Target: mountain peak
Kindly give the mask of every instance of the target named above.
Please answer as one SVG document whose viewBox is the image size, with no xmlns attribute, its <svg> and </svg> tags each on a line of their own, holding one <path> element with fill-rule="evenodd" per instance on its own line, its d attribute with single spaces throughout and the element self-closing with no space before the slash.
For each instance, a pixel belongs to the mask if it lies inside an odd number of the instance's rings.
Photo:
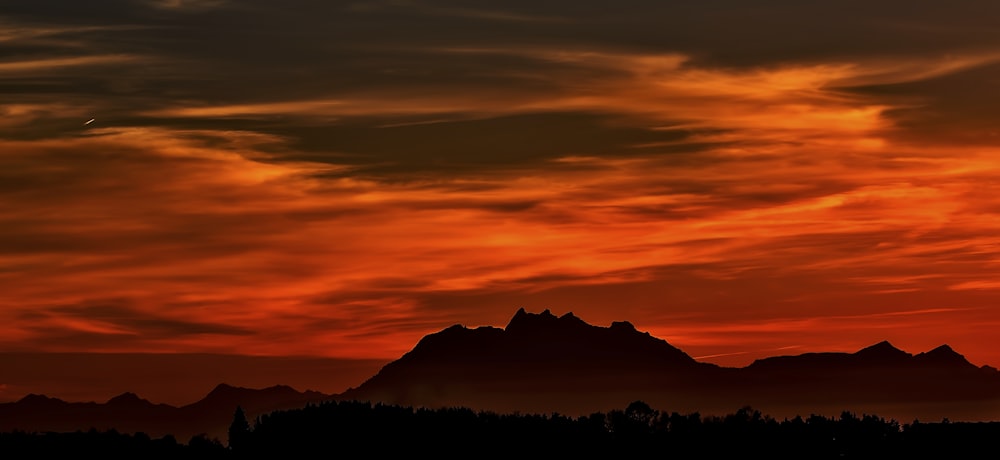
<svg viewBox="0 0 1000 460">
<path fill-rule="evenodd" d="M 964 356 L 956 352 L 948 344 L 944 344 L 929 351 L 917 354 L 914 358 L 921 362 L 937 366 L 946 365 L 955 365 L 965 367 L 976 367 L 968 362 Z"/>
<path fill-rule="evenodd" d="M 951 354 L 959 354 L 953 350 L 948 344 L 943 344 L 928 352 L 928 353 Z"/>
<path fill-rule="evenodd" d="M 887 341 L 882 341 L 873 345 L 864 348 L 851 355 L 862 364 L 883 366 L 888 365 L 905 365 L 909 363 L 912 358 L 911 354 L 897 348 Z"/>
<path fill-rule="evenodd" d="M 634 325 L 628 321 L 616 321 L 611 323 L 610 329 L 614 330 L 631 331 L 637 331 Z"/>
<path fill-rule="evenodd" d="M 913 356 L 908 353 L 895 347 L 888 341 L 883 340 L 883 341 L 864 348 L 854 353 L 854 355 L 867 358 L 884 359 L 899 359 L 908 358 Z"/>
<path fill-rule="evenodd" d="M 141 398 L 136 394 L 132 392 L 125 392 L 108 400 L 106 404 L 111 405 L 128 405 L 145 404 L 149 402 Z"/>
<path fill-rule="evenodd" d="M 65 403 L 60 399 L 47 396 L 48 395 L 31 393 L 18 400 L 17 403 L 22 404 L 42 404 Z"/>
<path fill-rule="evenodd" d="M 896 350 L 901 351 L 890 343 L 888 340 L 883 340 L 862 350 Z"/>
<path fill-rule="evenodd" d="M 958 353 L 947 344 L 943 344 L 929 351 L 918 354 L 928 358 L 933 357 L 939 359 L 951 359 L 960 358 L 964 360 L 964 356 Z"/>
<path fill-rule="evenodd" d="M 221 395 L 230 395 L 236 392 L 242 388 L 237 387 L 224 383 L 220 383 L 210 391 L 206 398 L 212 396 L 217 397 Z"/>
<path fill-rule="evenodd" d="M 516 325 L 525 321 L 528 320 L 529 315 L 523 307 L 517 310 L 504 329 L 507 330 L 511 328 L 512 326 L 516 327 Z"/>
<path fill-rule="evenodd" d="M 525 331 L 543 329 L 549 326 L 556 324 L 562 319 L 572 320 L 577 318 L 570 313 L 560 318 L 556 317 L 549 309 L 545 309 L 542 313 L 527 313 L 524 308 L 520 308 L 515 314 L 504 329 L 507 332 Z"/>
</svg>

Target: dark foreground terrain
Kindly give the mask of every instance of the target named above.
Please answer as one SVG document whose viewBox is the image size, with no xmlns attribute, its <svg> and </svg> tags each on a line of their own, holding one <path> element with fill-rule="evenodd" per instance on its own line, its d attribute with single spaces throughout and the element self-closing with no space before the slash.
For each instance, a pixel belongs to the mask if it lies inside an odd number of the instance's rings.
<svg viewBox="0 0 1000 460">
<path fill-rule="evenodd" d="M 226 441 L 199 435 L 183 443 L 168 435 L 156 439 L 142 433 L 127 434 L 115 431 L 35 432 L 0 432 L 0 458 L 202 459 L 389 458 L 397 457 L 422 458 L 767 458 L 808 459 L 845 458 L 996 458 L 996 440 L 1000 438 L 1000 422 L 914 422 L 903 424 L 876 416 L 844 412 L 840 417 L 811 416 L 777 420 L 747 406 L 723 417 L 660 411 L 638 400 L 626 408 L 574 418 L 558 414 L 503 414 L 459 408 L 425 409 L 350 401 L 329 401 L 292 410 L 276 411 L 248 421 L 241 408 L 236 409 Z"/>
</svg>

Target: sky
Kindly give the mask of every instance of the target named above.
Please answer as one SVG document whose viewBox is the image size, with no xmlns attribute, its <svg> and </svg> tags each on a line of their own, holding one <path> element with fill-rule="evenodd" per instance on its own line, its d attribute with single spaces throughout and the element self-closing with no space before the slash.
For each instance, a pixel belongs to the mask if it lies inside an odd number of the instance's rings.
<svg viewBox="0 0 1000 460">
<path fill-rule="evenodd" d="M 703 361 L 741 367 L 760 357 L 816 351 L 854 351 L 885 339 L 913 354 L 947 343 L 976 365 L 1000 366 L 996 337 L 1000 311 L 1000 2 L 862 1 L 511 1 L 5 0 L 0 7 L 0 352 L 194 353 L 394 360 L 423 337 L 453 324 L 504 326 L 517 309 L 573 314 L 596 326 L 625 319 Z"/>
</svg>

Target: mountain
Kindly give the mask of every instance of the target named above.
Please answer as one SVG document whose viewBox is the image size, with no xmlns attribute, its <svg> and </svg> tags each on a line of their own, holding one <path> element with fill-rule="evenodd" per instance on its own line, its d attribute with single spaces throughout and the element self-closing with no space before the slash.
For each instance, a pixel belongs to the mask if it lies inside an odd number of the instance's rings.
<svg viewBox="0 0 1000 460">
<path fill-rule="evenodd" d="M 761 359 L 744 368 L 726 368 L 697 361 L 665 341 L 639 331 L 629 322 L 614 322 L 608 327 L 592 326 L 570 313 L 557 317 L 547 310 L 535 315 L 521 308 L 504 328 L 484 327 L 470 329 L 458 324 L 424 337 L 413 349 L 358 386 L 336 397 L 426 407 L 461 406 L 501 412 L 517 411 L 581 415 L 623 407 L 633 400 L 642 400 L 656 407 L 679 412 L 726 413 L 748 405 L 776 415 L 792 416 L 846 411 L 873 413 L 905 420 L 914 418 L 997 419 L 1000 410 L 1000 371 L 987 367 L 978 368 L 946 345 L 914 356 L 884 341 L 852 353 L 810 353 Z"/>
<path fill-rule="evenodd" d="M 548 310 L 536 315 L 520 309 L 503 329 L 486 326 L 472 329 L 456 325 L 425 337 L 407 354 L 383 367 L 380 372 L 364 383 L 341 394 L 337 398 L 381 401 L 404 405 L 431 406 L 453 406 L 462 405 L 500 411 L 520 411 L 576 413 L 575 406 L 585 401 L 591 410 L 619 407 L 640 395 L 650 400 L 654 394 L 671 394 L 680 396 L 690 393 L 691 387 L 709 383 L 702 378 L 722 369 L 717 366 L 699 362 L 665 341 L 638 331 L 629 322 L 615 322 L 609 327 L 592 326 L 570 313 L 557 317 Z"/>
<path fill-rule="evenodd" d="M 843 411 L 872 414 L 901 421 L 924 420 L 1000 420 L 1000 371 L 988 366 L 976 367 L 947 345 L 913 355 L 883 341 L 852 353 L 810 353 L 761 359 L 744 368 L 730 368 L 699 362 L 667 342 L 638 330 L 628 321 L 613 322 L 608 328 L 589 324 L 571 313 L 556 317 L 549 310 L 531 314 L 520 308 L 504 328 L 487 326 L 471 329 L 458 324 L 425 336 L 408 352 L 359 385 L 338 395 L 298 391 L 283 384 L 257 390 L 220 384 L 199 401 L 180 407 L 154 403 L 126 392 L 105 402 L 67 402 L 41 395 L 29 395 L 16 402 L 0 404 L 0 431 L 67 431 L 114 428 L 121 432 L 142 431 L 154 437 L 172 433 L 181 442 L 201 433 L 223 440 L 236 407 L 241 405 L 250 420 L 270 411 L 295 408 L 332 399 L 366 401 L 431 408 L 458 406 L 498 412 L 551 413 L 578 416 L 624 408 L 638 399 L 657 409 L 682 413 L 729 414 L 747 405 L 777 418 L 814 415 L 839 416 Z"/>
<path fill-rule="evenodd" d="M 330 395 L 310 391 L 300 392 L 290 387 L 281 385 L 260 389 L 250 389 L 220 384 L 199 401 L 180 407 L 152 403 L 130 392 L 113 397 L 104 403 L 88 402 L 67 402 L 42 395 L 31 394 L 15 402 L 0 404 L 0 432 L 17 430 L 42 432 L 51 431 L 62 432 L 95 429 L 102 430 L 115 429 L 121 432 L 143 432 L 155 437 L 171 434 L 183 443 L 196 434 L 205 434 L 225 442 L 227 429 L 237 406 L 241 406 L 251 419 L 257 415 L 281 409 L 300 408 L 309 403 L 316 403 L 330 399 Z"/>
<path fill-rule="evenodd" d="M 197 421 L 208 420 L 225 422 L 226 428 L 231 421 L 236 406 L 242 407 L 251 421 L 255 415 L 282 409 L 299 408 L 309 403 L 315 403 L 330 399 L 330 395 L 312 391 L 300 392 L 288 386 L 282 385 L 277 385 L 261 389 L 252 389 L 220 384 L 213 389 L 206 397 L 194 403 L 180 407 L 178 411 L 183 419 Z"/>
</svg>

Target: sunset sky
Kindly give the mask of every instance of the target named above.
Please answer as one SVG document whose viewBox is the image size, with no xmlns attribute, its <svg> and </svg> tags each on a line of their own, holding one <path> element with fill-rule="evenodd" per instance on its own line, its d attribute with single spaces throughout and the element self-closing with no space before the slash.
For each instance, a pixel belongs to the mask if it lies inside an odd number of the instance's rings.
<svg viewBox="0 0 1000 460">
<path fill-rule="evenodd" d="M 0 6 L 0 352 L 129 352 L 285 355 L 393 360 L 424 336 L 453 324 L 504 326 L 517 309 L 573 314 L 597 326 L 624 319 L 704 361 L 743 367 L 759 357 L 815 351 L 854 351 L 885 339 L 913 354 L 947 343 L 975 364 L 1000 366 L 1000 102 L 1000 3 L 989 1 L 655 1 L 205 0 L 4 0 Z"/>
</svg>

